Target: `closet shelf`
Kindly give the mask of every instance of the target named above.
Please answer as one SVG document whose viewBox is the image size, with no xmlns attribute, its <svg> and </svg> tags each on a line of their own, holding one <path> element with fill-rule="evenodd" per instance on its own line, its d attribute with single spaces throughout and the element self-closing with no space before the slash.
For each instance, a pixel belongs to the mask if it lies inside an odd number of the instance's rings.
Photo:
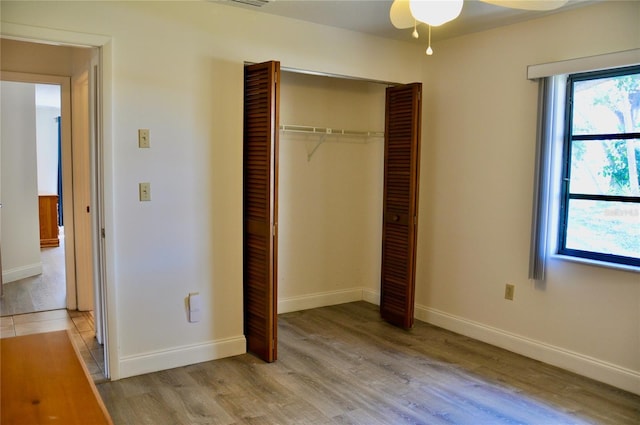
<svg viewBox="0 0 640 425">
<path fill-rule="evenodd" d="M 295 125 L 280 125 L 280 130 L 284 132 L 288 132 L 308 134 L 316 134 L 320 136 L 320 138 L 311 152 L 308 153 L 307 160 L 310 161 L 312 157 L 317 150 L 325 141 L 328 136 L 343 136 L 352 137 L 375 138 L 384 138 L 384 132 L 374 131 L 363 131 L 338 129 L 323 127 L 318 127 Z"/>
<path fill-rule="evenodd" d="M 329 135 L 342 135 L 346 136 L 369 137 L 384 137 L 384 132 L 374 131 L 364 131 L 340 129 L 296 125 L 280 125 L 280 130 L 287 132 L 293 132 L 310 134 Z"/>
</svg>

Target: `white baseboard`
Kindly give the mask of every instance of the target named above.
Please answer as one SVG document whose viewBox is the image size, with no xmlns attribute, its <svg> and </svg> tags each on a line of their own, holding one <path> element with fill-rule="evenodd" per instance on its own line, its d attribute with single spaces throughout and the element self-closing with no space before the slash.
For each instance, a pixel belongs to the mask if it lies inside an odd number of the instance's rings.
<svg viewBox="0 0 640 425">
<path fill-rule="evenodd" d="M 363 288 L 353 288 L 351 289 L 318 293 L 301 296 L 279 299 L 278 304 L 278 313 L 285 313 L 322 307 L 363 300 Z"/>
<path fill-rule="evenodd" d="M 591 357 L 515 334 L 461 317 L 421 305 L 415 305 L 415 318 L 434 325 L 561 368 L 631 392 L 640 395 L 640 372 L 628 369 Z M 122 357 L 119 364 L 119 379 L 128 377 L 246 353 L 246 341 L 243 335 L 233 338 L 137 355 Z M 280 300 L 278 304 L 279 313 L 284 313 L 363 300 L 379 306 L 380 292 L 364 288 L 354 288 L 348 290 L 325 292 L 290 298 Z"/>
<path fill-rule="evenodd" d="M 363 296 L 362 300 L 376 305 L 380 305 L 380 292 L 369 289 L 363 288 L 362 293 L 363 291 Z"/>
<path fill-rule="evenodd" d="M 424 306 L 415 305 L 415 318 L 443 328 L 505 349 L 545 363 L 550 364 L 625 390 L 640 395 L 640 373 L 591 357 L 559 347 L 518 335 L 457 316 Z"/>
<path fill-rule="evenodd" d="M 120 357 L 118 379 L 184 366 L 239 355 L 246 353 L 246 340 L 244 336 L 239 336 L 222 340 L 212 341 L 207 343 L 176 347 L 171 349 L 150 352 L 129 356 Z"/>
<path fill-rule="evenodd" d="M 42 273 L 42 263 L 41 262 L 23 266 L 14 268 L 2 271 L 2 278 L 3 284 L 38 275 Z"/>
</svg>

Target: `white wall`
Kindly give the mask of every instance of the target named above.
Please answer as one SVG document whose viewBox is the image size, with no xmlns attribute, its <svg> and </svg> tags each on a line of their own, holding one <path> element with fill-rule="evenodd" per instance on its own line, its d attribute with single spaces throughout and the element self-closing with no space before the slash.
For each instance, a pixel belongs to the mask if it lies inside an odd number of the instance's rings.
<svg viewBox="0 0 640 425">
<path fill-rule="evenodd" d="M 410 82 L 420 78 L 417 52 L 421 50 L 412 45 L 272 16 L 211 2 L 1 2 L 2 21 L 45 28 L 105 35 L 113 38 L 104 51 L 107 91 L 105 95 L 106 140 L 107 234 L 110 333 L 118 334 L 112 359 L 113 379 L 244 352 L 242 305 L 242 135 L 243 61 L 280 60 L 283 66 L 389 81 Z M 184 300 L 189 292 L 200 292 L 203 299 L 203 318 L 199 324 L 188 324 Z M 151 149 L 137 149 L 137 129 L 150 128 Z M 138 182 L 151 182 L 152 202 L 138 202 Z"/>
<path fill-rule="evenodd" d="M 44 105 L 36 105 L 36 112 L 37 155 L 37 168 L 38 192 L 44 194 L 58 194 L 58 125 L 56 118 L 60 116 L 60 107 Z"/>
<path fill-rule="evenodd" d="M 363 138 L 333 135 L 327 136 L 280 132 L 279 177 L 279 220 L 278 251 L 279 313 L 362 299 L 362 289 L 379 285 L 382 216 L 383 168 L 384 138 Z M 282 72 L 280 122 L 285 125 L 299 125 L 361 131 L 384 132 L 385 86 L 375 83 Z"/>
<path fill-rule="evenodd" d="M 640 279 L 638 273 L 602 268 L 552 259 L 547 272 L 546 284 L 537 286 L 527 279 L 531 219 L 537 103 L 537 83 L 526 80 L 526 66 L 640 47 L 640 2 L 608 2 L 536 20 L 434 44 L 435 55 L 424 59 L 425 88 L 417 282 L 417 315 L 426 320 L 616 385 L 640 393 Z M 505 283 L 516 284 L 514 301 L 504 300 Z"/>
<path fill-rule="evenodd" d="M 35 88 L 34 84 L 17 83 L 1 81 L 1 132 L 1 200 L 2 204 L 0 229 L 2 249 L 2 262 L 3 284 L 41 273 L 40 244 L 36 168 L 36 125 Z"/>
</svg>

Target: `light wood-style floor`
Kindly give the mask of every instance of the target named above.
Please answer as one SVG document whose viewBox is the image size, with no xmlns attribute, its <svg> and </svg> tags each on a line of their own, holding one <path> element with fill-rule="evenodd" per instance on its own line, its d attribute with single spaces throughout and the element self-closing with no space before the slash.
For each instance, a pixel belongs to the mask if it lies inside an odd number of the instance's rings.
<svg viewBox="0 0 640 425">
<path fill-rule="evenodd" d="M 269 365 L 248 354 L 101 384 L 98 388 L 115 424 L 475 424 L 640 424 L 640 397 L 612 387 L 421 322 L 408 332 L 395 328 L 380 320 L 377 306 L 365 301 L 279 315 L 279 360 Z"/>
<path fill-rule="evenodd" d="M 3 284 L 3 295 L 0 299 L 0 316 L 7 316 L 66 308 L 66 290 L 64 244 L 64 235 L 60 234 L 60 247 L 41 248 L 41 258 L 43 270 L 42 274 Z"/>
</svg>

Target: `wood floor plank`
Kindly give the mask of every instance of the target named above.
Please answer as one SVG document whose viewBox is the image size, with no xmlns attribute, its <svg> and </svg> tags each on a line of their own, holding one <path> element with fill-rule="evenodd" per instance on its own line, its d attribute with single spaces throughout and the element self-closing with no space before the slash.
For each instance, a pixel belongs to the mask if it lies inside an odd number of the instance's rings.
<svg viewBox="0 0 640 425">
<path fill-rule="evenodd" d="M 623 424 L 640 425 L 640 396 L 635 395 L 554 367 L 421 322 L 409 331 L 398 329 L 381 320 L 377 306 L 363 302 L 346 304 L 279 315 L 279 361 L 268 364 L 249 354 L 102 384 L 98 387 L 116 424 L 396 424 Z"/>
</svg>

